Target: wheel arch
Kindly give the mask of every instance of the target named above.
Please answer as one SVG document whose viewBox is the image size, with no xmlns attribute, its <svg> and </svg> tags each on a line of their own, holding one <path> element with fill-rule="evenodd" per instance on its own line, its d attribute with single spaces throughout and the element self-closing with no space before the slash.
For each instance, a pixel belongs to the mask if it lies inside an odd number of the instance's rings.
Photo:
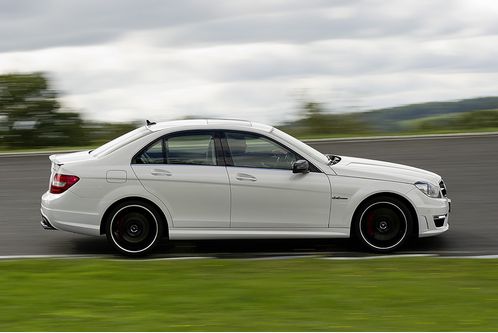
<svg viewBox="0 0 498 333">
<path fill-rule="evenodd" d="M 121 198 L 110 205 L 105 211 L 100 222 L 100 235 L 104 235 L 106 232 L 106 223 L 109 215 L 113 208 L 122 203 L 128 201 L 137 201 L 145 203 L 150 205 L 154 207 L 159 213 L 161 218 L 164 225 L 164 236 L 168 237 L 169 235 L 168 221 L 164 212 L 157 204 L 150 200 L 142 197 L 136 196 L 131 196 L 129 197 Z"/>
<path fill-rule="evenodd" d="M 370 200 L 374 199 L 378 197 L 389 197 L 400 200 L 402 202 L 407 206 L 413 219 L 413 228 L 411 238 L 418 238 L 419 228 L 418 216 L 415 208 L 411 201 L 407 198 L 397 193 L 391 192 L 377 192 L 379 193 L 372 194 L 363 199 L 356 207 L 350 221 L 350 230 L 353 231 L 355 226 L 354 222 L 360 212 L 360 208 L 362 207 L 364 203 Z"/>
</svg>

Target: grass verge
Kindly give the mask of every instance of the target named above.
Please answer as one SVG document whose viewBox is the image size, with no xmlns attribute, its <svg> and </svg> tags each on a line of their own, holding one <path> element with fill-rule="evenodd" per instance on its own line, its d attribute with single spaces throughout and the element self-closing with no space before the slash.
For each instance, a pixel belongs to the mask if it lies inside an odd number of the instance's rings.
<svg viewBox="0 0 498 333">
<path fill-rule="evenodd" d="M 464 331 L 496 331 L 498 327 L 498 260 L 476 260 L 429 258 L 417 258 L 335 261 L 308 258 L 291 260 L 217 260 L 151 261 L 82 259 L 74 260 L 12 260 L 0 261 L 0 331 L 262 331 Z"/>
</svg>

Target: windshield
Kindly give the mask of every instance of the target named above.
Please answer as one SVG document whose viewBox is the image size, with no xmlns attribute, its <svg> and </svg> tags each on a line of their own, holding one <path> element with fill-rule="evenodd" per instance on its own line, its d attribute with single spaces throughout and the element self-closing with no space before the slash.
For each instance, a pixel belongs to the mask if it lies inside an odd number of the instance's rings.
<svg viewBox="0 0 498 333">
<path fill-rule="evenodd" d="M 150 130 L 145 127 L 140 127 L 114 139 L 97 148 L 89 152 L 92 156 L 99 157 L 107 154 L 123 146 L 149 134 L 152 133 Z"/>
<path fill-rule="evenodd" d="M 273 133 L 288 142 L 295 146 L 296 146 L 305 151 L 309 154 L 313 156 L 318 160 L 321 161 L 326 164 L 330 162 L 328 157 L 317 150 L 288 134 L 276 128 L 273 128 Z"/>
</svg>

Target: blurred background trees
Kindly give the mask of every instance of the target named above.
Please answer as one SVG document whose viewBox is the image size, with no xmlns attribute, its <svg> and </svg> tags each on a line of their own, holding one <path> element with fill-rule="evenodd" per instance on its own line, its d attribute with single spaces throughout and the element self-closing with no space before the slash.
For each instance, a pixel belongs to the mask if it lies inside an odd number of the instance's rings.
<svg viewBox="0 0 498 333">
<path fill-rule="evenodd" d="M 333 112 L 327 108 L 325 104 L 314 101 L 300 101 L 296 111 L 298 120 L 274 125 L 295 136 L 302 138 L 381 135 L 409 133 L 418 134 L 475 131 L 498 131 L 498 97 L 483 97 L 456 101 L 421 103 L 369 111 L 350 113 Z M 141 125 L 143 121 L 123 123 L 89 121 L 83 119 L 79 113 L 61 105 L 58 99 L 58 91 L 52 87 L 45 73 L 28 73 L 26 74 L 10 74 L 0 75 L 0 149 L 12 149 L 62 146 L 67 147 L 81 147 L 96 146 L 108 141 Z"/>
<path fill-rule="evenodd" d="M 327 136 L 332 137 L 340 135 L 359 135 L 371 133 L 373 131 L 367 123 L 357 114 L 349 113 L 335 114 L 328 112 L 322 103 L 314 102 L 305 102 L 300 105 L 298 112 L 300 117 L 298 120 L 284 124 L 278 128 L 296 136 L 306 137 L 321 136 Z"/>
<path fill-rule="evenodd" d="M 2 119 L 3 145 L 9 147 L 37 147 L 63 145 L 84 145 L 88 143 L 83 126 L 83 122 L 78 113 L 74 112 L 65 112 L 61 110 L 61 106 L 57 99 L 57 92 L 49 86 L 47 78 L 41 73 L 32 73 L 30 74 L 9 74 L 0 76 L 0 113 Z"/>
<path fill-rule="evenodd" d="M 136 127 L 134 123 L 108 123 L 84 121 L 79 114 L 62 107 L 58 100 L 58 93 L 52 86 L 44 73 L 29 73 L 27 74 L 12 74 L 0 75 L 0 146 L 10 149 L 15 148 L 29 148 L 59 146 L 83 146 L 102 143 L 120 135 Z"/>
</svg>

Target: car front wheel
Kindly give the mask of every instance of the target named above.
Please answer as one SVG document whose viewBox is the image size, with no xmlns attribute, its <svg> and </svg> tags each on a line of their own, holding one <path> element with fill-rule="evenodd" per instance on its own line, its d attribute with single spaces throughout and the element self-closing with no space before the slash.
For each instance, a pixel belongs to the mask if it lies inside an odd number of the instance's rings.
<svg viewBox="0 0 498 333">
<path fill-rule="evenodd" d="M 363 247 L 375 252 L 385 253 L 394 251 L 404 245 L 411 236 L 413 228 L 413 218 L 411 213 L 406 204 L 396 198 L 386 197 L 379 197 L 365 201 L 357 211 L 353 224 L 355 235 Z"/>
<path fill-rule="evenodd" d="M 161 216 L 152 205 L 141 202 L 130 201 L 122 203 L 113 208 L 108 217 L 106 228 L 106 235 L 109 242 L 121 253 L 128 256 L 141 256 L 150 252 L 157 244 L 161 238 L 163 227 Z"/>
</svg>

